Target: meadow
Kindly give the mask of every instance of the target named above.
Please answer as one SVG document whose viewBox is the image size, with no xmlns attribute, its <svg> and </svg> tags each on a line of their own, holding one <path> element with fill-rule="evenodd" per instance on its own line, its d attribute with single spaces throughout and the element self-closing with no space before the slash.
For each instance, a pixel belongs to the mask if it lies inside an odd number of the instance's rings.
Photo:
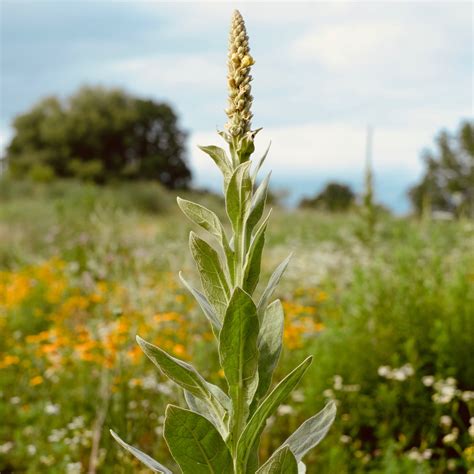
<svg viewBox="0 0 474 474">
<path fill-rule="evenodd" d="M 137 334 L 197 366 L 206 379 L 222 386 L 223 374 L 210 361 L 218 360 L 211 344 L 212 334 L 195 302 L 178 281 L 179 269 L 194 282 L 197 275 L 186 247 L 191 224 L 177 210 L 175 196 L 154 184 L 135 184 L 100 187 L 72 182 L 0 182 L 0 473 L 131 473 L 148 472 L 114 442 L 108 431 L 111 427 L 127 441 L 167 464 L 174 466 L 160 432 L 165 404 L 183 396 L 159 374 L 134 342 Z M 264 459 L 306 418 L 332 399 L 338 402 L 338 416 L 326 439 L 307 457 L 308 473 L 474 473 L 474 223 L 466 220 L 441 222 L 381 215 L 373 232 L 357 212 L 330 215 L 311 210 L 286 210 L 277 207 L 273 210 L 263 268 L 266 277 L 291 250 L 294 254 L 277 296 L 282 299 L 286 316 L 282 361 L 275 377 L 279 378 L 310 353 L 316 359 L 289 403 L 279 407 L 280 424 L 269 424 L 259 452 Z M 212 195 L 189 193 L 195 200 L 224 213 L 222 202 Z"/>
</svg>

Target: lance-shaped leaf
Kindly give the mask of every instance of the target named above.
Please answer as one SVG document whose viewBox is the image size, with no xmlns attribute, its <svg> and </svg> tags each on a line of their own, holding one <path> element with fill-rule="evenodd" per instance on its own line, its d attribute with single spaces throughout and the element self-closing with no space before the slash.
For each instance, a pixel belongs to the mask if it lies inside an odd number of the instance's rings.
<svg viewBox="0 0 474 474">
<path fill-rule="evenodd" d="M 177 200 L 179 206 L 182 211 L 190 220 L 204 229 L 216 238 L 221 246 L 226 258 L 229 269 L 229 274 L 233 275 L 233 251 L 230 246 L 224 229 L 217 215 L 212 211 L 201 205 L 178 197 Z"/>
<path fill-rule="evenodd" d="M 194 232 L 190 232 L 190 247 L 193 258 L 199 271 L 203 290 L 208 300 L 213 306 L 219 318 L 222 318 L 227 306 L 230 295 L 229 285 L 224 274 L 218 254 L 209 244 L 199 237 Z"/>
<path fill-rule="evenodd" d="M 265 237 L 266 225 L 259 229 L 259 232 L 255 235 L 246 257 L 246 261 L 244 271 L 243 289 L 251 295 L 252 295 L 256 288 L 259 280 L 260 275 L 262 254 L 265 241 Z"/>
<path fill-rule="evenodd" d="M 244 268 L 244 289 L 250 294 L 252 294 L 258 283 L 260 277 L 261 259 L 264 243 L 264 236 L 271 213 L 271 208 L 267 215 L 257 228 L 249 249 L 246 256 Z"/>
<path fill-rule="evenodd" d="M 229 394 L 233 403 L 233 414 L 231 432 L 240 433 L 247 418 L 250 405 L 258 385 L 258 357 L 257 340 L 259 327 L 255 305 L 250 296 L 239 288 L 235 288 L 226 313 L 219 339 L 219 351 L 221 363 L 229 388 Z"/>
<path fill-rule="evenodd" d="M 262 317 L 264 312 L 273 293 L 281 279 L 282 276 L 287 267 L 292 255 L 291 253 L 284 261 L 280 263 L 271 276 L 267 285 L 260 299 L 257 307 L 260 318 Z"/>
<path fill-rule="evenodd" d="M 320 412 L 304 422 L 283 444 L 289 446 L 293 452 L 297 460 L 300 461 L 306 453 L 317 445 L 326 435 L 336 416 L 336 405 L 332 400 Z"/>
<path fill-rule="evenodd" d="M 128 451 L 146 466 L 154 472 L 162 474 L 172 474 L 172 471 L 168 469 L 148 455 L 144 453 L 140 450 L 128 444 L 121 439 L 114 431 L 110 430 L 110 432 L 113 437 L 122 447 Z"/>
<path fill-rule="evenodd" d="M 170 355 L 163 350 L 137 336 L 137 341 L 142 350 L 149 358 L 161 371 L 165 375 L 177 384 L 198 398 L 204 400 L 215 414 L 218 419 L 224 420 L 227 414 L 227 411 L 220 401 L 209 387 L 209 385 L 193 366 Z"/>
<path fill-rule="evenodd" d="M 184 391 L 185 399 L 189 409 L 200 414 L 209 420 L 219 431 L 224 440 L 226 440 L 228 436 L 228 419 L 231 408 L 231 402 L 229 398 L 219 387 L 209 383 L 207 383 L 208 388 L 217 399 L 222 406 L 226 409 L 226 413 L 223 419 L 218 416 L 215 411 L 210 408 L 209 404 L 196 397 L 185 389 Z"/>
<path fill-rule="evenodd" d="M 224 177 L 225 182 L 228 182 L 232 174 L 232 167 L 230 161 L 227 156 L 225 150 L 219 147 L 211 145 L 212 146 L 199 146 L 199 148 L 211 157 L 221 171 Z"/>
<path fill-rule="evenodd" d="M 259 357 L 258 369 L 259 373 L 259 383 L 254 403 L 261 399 L 267 392 L 271 384 L 273 373 L 277 365 L 282 349 L 282 340 L 284 324 L 284 312 L 280 300 L 277 300 L 268 306 L 264 314 L 261 325 L 258 339 Z"/>
<path fill-rule="evenodd" d="M 205 296 L 198 290 L 190 285 L 183 277 L 181 272 L 179 272 L 179 277 L 183 284 L 194 297 L 200 306 L 206 316 L 214 328 L 218 331 L 222 328 L 222 323 L 215 311 Z"/>
<path fill-rule="evenodd" d="M 246 162 L 238 166 L 234 171 L 227 187 L 225 199 L 226 201 L 226 211 L 236 234 L 240 234 L 243 224 L 243 217 L 246 213 L 247 209 L 249 208 L 252 190 L 252 183 L 249 174 L 249 170 L 250 162 Z"/>
<path fill-rule="evenodd" d="M 257 175 L 262 166 L 265 161 L 271 146 L 271 140 L 264 154 L 260 159 L 255 167 L 253 172 L 252 175 L 252 182 L 254 182 L 255 183 Z"/>
<path fill-rule="evenodd" d="M 241 469 L 245 472 L 249 454 L 253 445 L 261 434 L 265 427 L 267 418 L 272 415 L 276 409 L 286 398 L 301 379 L 312 361 L 311 356 L 306 359 L 280 382 L 260 404 L 246 425 L 244 430 L 237 443 L 237 461 Z"/>
<path fill-rule="evenodd" d="M 297 462 L 294 455 L 291 450 L 288 446 L 284 446 L 279 448 L 257 472 L 256 474 L 298 474 L 298 467 Z"/>
<path fill-rule="evenodd" d="M 269 173 L 258 187 L 252 199 L 246 222 L 246 226 L 247 240 L 249 242 L 251 238 L 252 232 L 255 227 L 261 218 L 264 210 L 267 197 L 269 181 L 271 173 Z"/>
<path fill-rule="evenodd" d="M 178 205 L 184 214 L 193 222 L 209 232 L 220 241 L 222 237 L 223 231 L 222 225 L 219 219 L 215 213 L 201 205 L 178 197 L 177 200 Z"/>
<path fill-rule="evenodd" d="M 210 421 L 195 412 L 172 405 L 167 406 L 164 427 L 164 436 L 173 457 L 179 465 L 184 474 L 206 474 L 231 473 L 233 469 L 232 459 L 229 450 L 221 436 Z"/>
</svg>

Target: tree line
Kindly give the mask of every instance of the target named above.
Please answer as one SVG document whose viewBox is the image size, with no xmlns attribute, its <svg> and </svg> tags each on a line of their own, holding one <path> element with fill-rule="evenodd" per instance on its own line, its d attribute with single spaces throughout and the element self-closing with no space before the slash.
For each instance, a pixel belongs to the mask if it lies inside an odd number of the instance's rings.
<svg viewBox="0 0 474 474">
<path fill-rule="evenodd" d="M 186 188 L 191 184 L 191 174 L 186 157 L 186 133 L 179 125 L 177 115 L 171 106 L 165 103 L 133 96 L 120 89 L 108 89 L 100 87 L 84 87 L 64 100 L 54 97 L 45 98 L 26 112 L 17 116 L 13 122 L 14 136 L 7 148 L 5 158 L 8 174 L 15 178 L 29 177 L 45 181 L 57 178 L 73 178 L 92 181 L 100 184 L 126 180 L 156 180 L 169 189 Z M 438 211 L 474 217 L 474 121 L 464 120 L 454 134 L 443 129 L 436 138 L 434 148 L 423 151 L 424 172 L 419 182 L 408 190 L 408 194 L 414 210 L 419 214 Z M 351 209 L 357 199 L 354 191 L 345 183 L 331 182 L 317 195 L 301 200 L 300 207 L 319 208 L 333 213 Z"/>
</svg>

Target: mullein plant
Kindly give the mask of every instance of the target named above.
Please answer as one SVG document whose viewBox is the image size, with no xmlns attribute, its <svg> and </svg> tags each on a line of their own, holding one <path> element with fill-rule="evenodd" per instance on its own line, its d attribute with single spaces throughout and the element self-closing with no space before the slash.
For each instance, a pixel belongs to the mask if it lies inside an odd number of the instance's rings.
<svg viewBox="0 0 474 474">
<path fill-rule="evenodd" d="M 284 317 L 281 300 L 272 300 L 272 296 L 289 262 L 289 257 L 277 267 L 258 298 L 254 295 L 259 281 L 262 255 L 270 212 L 265 212 L 269 176 L 256 185 L 256 177 L 267 153 L 253 167 L 250 158 L 254 150 L 254 139 L 258 130 L 251 130 L 252 104 L 250 68 L 255 63 L 250 54 L 248 38 L 242 16 L 235 10 L 232 19 L 228 63 L 229 104 L 227 109 L 228 123 L 220 134 L 228 144 L 229 153 L 216 146 L 200 147 L 215 163 L 222 172 L 226 211 L 232 230 L 231 239 L 215 213 L 199 204 L 178 198 L 178 206 L 189 219 L 207 233 L 209 242 L 191 231 L 189 242 L 191 253 L 200 276 L 202 288 L 197 290 L 180 275 L 180 279 L 197 301 L 210 324 L 218 345 L 219 361 L 227 383 L 227 392 L 205 380 L 191 364 L 180 360 L 137 336 L 137 343 L 160 371 L 183 389 L 187 409 L 171 404 L 167 406 L 164 424 L 164 437 L 174 459 L 184 474 L 217 473 L 249 474 L 280 473 L 288 474 L 305 472 L 304 455 L 321 441 L 335 418 L 336 406 L 332 401 L 320 412 L 306 421 L 261 466 L 258 454 L 259 442 L 267 421 L 298 384 L 312 362 L 311 356 L 304 360 L 271 390 L 272 376 L 281 354 Z M 168 474 L 172 471 L 136 448 L 127 444 L 112 432 L 115 439 L 150 469 L 156 472 Z"/>
</svg>

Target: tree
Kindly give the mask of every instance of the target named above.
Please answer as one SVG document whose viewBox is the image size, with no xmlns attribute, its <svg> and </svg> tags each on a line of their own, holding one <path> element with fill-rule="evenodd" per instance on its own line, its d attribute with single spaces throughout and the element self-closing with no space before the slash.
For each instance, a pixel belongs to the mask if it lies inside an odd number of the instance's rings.
<svg viewBox="0 0 474 474">
<path fill-rule="evenodd" d="M 300 203 L 300 207 L 305 208 L 316 208 L 332 212 L 340 212 L 347 211 L 353 203 L 355 199 L 355 194 L 349 186 L 341 183 L 331 182 L 326 185 L 326 186 L 319 194 L 312 198 L 304 198 Z"/>
<path fill-rule="evenodd" d="M 13 123 L 15 133 L 6 154 L 9 172 L 16 177 L 39 174 L 44 176 L 46 171 L 57 177 L 75 177 L 102 183 L 113 180 L 157 180 L 169 188 L 182 188 L 188 185 L 191 174 L 184 157 L 186 134 L 178 127 L 176 114 L 169 105 L 131 96 L 122 90 L 97 87 L 84 87 L 65 101 L 50 97 L 43 100 L 26 113 L 18 116 Z"/>
<path fill-rule="evenodd" d="M 451 134 L 445 130 L 441 131 L 435 140 L 436 150 L 425 150 L 422 156 L 426 169 L 421 181 L 410 189 L 408 193 L 413 207 L 417 213 L 421 214 L 424 210 L 449 212 L 457 216 L 464 215 L 474 218 L 474 121 L 464 121 L 460 126 L 456 134 Z"/>
</svg>

